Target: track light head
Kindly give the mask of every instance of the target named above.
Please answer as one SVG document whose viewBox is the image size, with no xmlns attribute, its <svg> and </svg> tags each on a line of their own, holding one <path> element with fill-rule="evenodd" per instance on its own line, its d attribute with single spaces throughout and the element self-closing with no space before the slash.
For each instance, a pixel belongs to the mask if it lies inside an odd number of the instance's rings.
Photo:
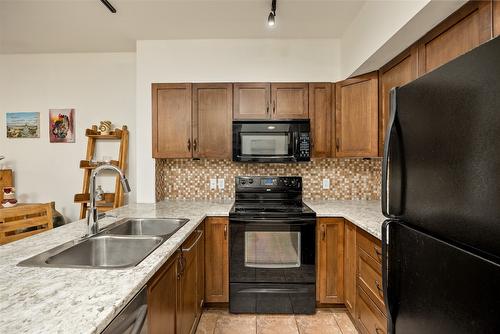
<svg viewBox="0 0 500 334">
<path fill-rule="evenodd" d="M 100 0 L 103 5 L 106 6 L 109 11 L 114 14 L 114 13 L 118 12 L 116 10 L 108 0 Z"/>
<path fill-rule="evenodd" d="M 271 11 L 268 17 L 268 25 L 272 27 L 273 26 L 274 26 L 276 22 L 275 23 L 276 17 L 276 4 L 277 0 L 272 0 L 271 7 Z"/>
</svg>

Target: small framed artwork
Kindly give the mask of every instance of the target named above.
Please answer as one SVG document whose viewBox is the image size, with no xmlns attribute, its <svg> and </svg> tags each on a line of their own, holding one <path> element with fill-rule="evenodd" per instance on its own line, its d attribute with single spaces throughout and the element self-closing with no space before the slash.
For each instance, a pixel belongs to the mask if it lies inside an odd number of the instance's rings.
<svg viewBox="0 0 500 334">
<path fill-rule="evenodd" d="M 7 112 L 6 116 L 7 138 L 40 138 L 40 112 Z"/>
<path fill-rule="evenodd" d="M 75 143 L 74 121 L 75 123 L 75 109 L 49 109 L 49 134 L 51 143 Z"/>
</svg>

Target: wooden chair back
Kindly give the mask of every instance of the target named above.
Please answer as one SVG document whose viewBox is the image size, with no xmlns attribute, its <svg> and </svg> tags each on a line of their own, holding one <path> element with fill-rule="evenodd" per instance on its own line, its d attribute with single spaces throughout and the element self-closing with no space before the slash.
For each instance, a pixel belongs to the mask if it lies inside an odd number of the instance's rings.
<svg viewBox="0 0 500 334">
<path fill-rule="evenodd" d="M 51 203 L 45 204 L 21 204 L 15 207 L 9 208 L 0 208 L 0 245 L 1 245 L 30 236 L 36 234 L 40 233 L 53 228 Z"/>
</svg>

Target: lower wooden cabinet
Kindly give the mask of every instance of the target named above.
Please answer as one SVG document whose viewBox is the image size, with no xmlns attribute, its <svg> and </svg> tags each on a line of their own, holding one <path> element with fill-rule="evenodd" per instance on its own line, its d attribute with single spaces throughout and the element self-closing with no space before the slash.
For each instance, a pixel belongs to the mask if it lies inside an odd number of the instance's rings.
<svg viewBox="0 0 500 334">
<path fill-rule="evenodd" d="M 227 217 L 208 217 L 205 221 L 205 295 L 205 302 L 216 303 L 225 303 L 229 302 L 229 270 L 228 247 L 229 221 Z"/>
<path fill-rule="evenodd" d="M 356 312 L 356 324 L 359 331 L 363 334 L 387 334 L 387 320 L 384 315 L 362 289 L 358 287 L 357 291 Z"/>
<path fill-rule="evenodd" d="M 200 266 L 200 250 L 203 246 L 204 229 L 199 229 L 192 234 L 181 247 L 154 276 L 147 284 L 148 292 L 148 332 L 151 334 L 187 334 L 194 333 L 197 323 L 201 314 L 201 307 L 199 303 L 200 298 L 199 294 L 201 290 L 198 286 L 204 284 L 203 280 L 200 280 L 200 271 L 204 271 Z"/>
<path fill-rule="evenodd" d="M 356 235 L 356 227 L 351 223 L 345 220 L 344 239 L 344 302 L 347 309 L 351 314 L 355 314 L 356 295 L 357 273 L 357 258 Z"/>
<path fill-rule="evenodd" d="M 321 304 L 344 303 L 344 218 L 321 218 L 317 227 L 318 252 L 317 299 Z"/>
<path fill-rule="evenodd" d="M 178 291 L 177 286 L 177 276 L 180 256 L 177 254 L 170 258 L 167 262 L 153 277 L 147 284 L 148 294 L 148 333 L 153 334 L 174 334 L 176 331 L 176 317 L 177 295 Z"/>
</svg>

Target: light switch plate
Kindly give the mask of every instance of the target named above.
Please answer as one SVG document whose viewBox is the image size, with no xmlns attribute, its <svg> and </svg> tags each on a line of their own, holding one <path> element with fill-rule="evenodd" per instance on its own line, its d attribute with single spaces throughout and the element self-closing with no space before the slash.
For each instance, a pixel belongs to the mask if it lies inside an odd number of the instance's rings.
<svg viewBox="0 0 500 334">
<path fill-rule="evenodd" d="M 330 179 L 323 179 L 322 184 L 322 188 L 325 189 L 329 189 L 330 187 Z"/>
<path fill-rule="evenodd" d="M 218 185 L 217 185 L 219 190 L 223 190 L 225 186 L 225 182 L 223 178 L 219 178 L 221 179 L 217 179 L 217 181 Z"/>
<path fill-rule="evenodd" d="M 217 187 L 217 179 L 215 178 L 211 178 L 210 181 L 210 190 L 215 190 Z"/>
</svg>

